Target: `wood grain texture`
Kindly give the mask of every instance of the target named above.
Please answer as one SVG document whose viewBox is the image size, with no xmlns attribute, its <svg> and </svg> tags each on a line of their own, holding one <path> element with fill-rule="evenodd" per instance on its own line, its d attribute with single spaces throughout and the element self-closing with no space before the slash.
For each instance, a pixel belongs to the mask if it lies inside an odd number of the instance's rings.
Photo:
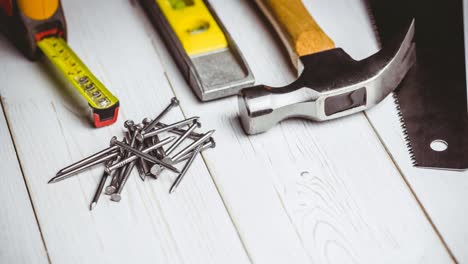
<svg viewBox="0 0 468 264">
<path fill-rule="evenodd" d="M 389 97 L 380 104 L 365 113 L 368 119 L 393 159 L 405 180 L 414 193 L 456 260 L 461 263 L 468 263 L 468 228 L 466 224 L 468 220 L 468 204 L 464 201 L 468 200 L 468 172 L 459 172 L 424 169 L 412 167 L 411 163 L 398 117 L 395 104 L 393 98 Z M 342 13 L 337 15 L 342 15 L 345 19 L 323 24 L 325 28 L 341 28 L 343 34 L 332 35 L 338 45 L 349 51 L 358 59 L 368 56 L 379 50 L 371 22 L 367 17 L 363 16 L 358 19 L 346 16 L 345 10 L 356 8 L 354 5 L 344 8 Z M 352 30 L 357 28 L 361 30 L 360 37 L 352 36 Z M 349 42 L 348 38 L 354 38 L 353 44 Z M 464 7 L 468 6 L 468 1 L 464 0 Z M 334 0 L 333 2 L 343 3 L 342 1 Z M 467 10 L 465 10 L 465 21 L 467 17 Z M 317 12 L 317 16 L 325 14 Z M 314 6 L 313 10 L 320 11 Z M 465 28 L 465 36 L 468 31 Z"/>
<path fill-rule="evenodd" d="M 301 0 L 256 0 L 256 2 L 278 33 L 290 55 L 293 63 L 297 67 L 297 61 L 298 57 L 335 48 L 334 42 L 330 38 L 317 23 L 304 6 Z"/>
<path fill-rule="evenodd" d="M 2 205 L 0 208 L 0 263 L 48 263 L 47 254 L 41 236 L 24 180 L 17 158 L 3 110 L 0 106 L 0 170 L 1 174 L 0 181 L 0 201 Z"/>
<path fill-rule="evenodd" d="M 450 257 L 407 184 L 385 149 L 364 115 L 360 115 L 320 124 L 298 120 L 286 121 L 265 134 L 249 137 L 244 135 L 237 119 L 236 97 L 201 104 L 186 84 L 155 30 L 139 5 L 127 0 L 77 1 L 63 1 L 70 34 L 69 43 L 101 81 L 121 99 L 122 114 L 116 126 L 94 130 L 83 114 L 88 108 L 63 81 L 54 77 L 48 63 L 30 63 L 0 37 L 0 92 L 3 97 L 6 114 L 12 122 L 12 131 L 47 248 L 52 262 L 65 263 L 375 263 L 451 263 Z M 216 128 L 217 149 L 204 152 L 203 159 L 197 159 L 175 195 L 167 195 L 174 176 L 167 174 L 156 182 L 142 183 L 136 175 L 128 182 L 121 204 L 114 204 L 103 196 L 94 212 L 87 210 L 103 168 L 91 169 L 74 178 L 52 185 L 45 184 L 58 169 L 104 147 L 111 136 L 121 134 L 122 121 L 129 118 L 139 121 L 144 117 L 154 115 L 163 109 L 174 94 L 182 101 L 182 109 L 171 112 L 168 122 L 194 115 L 202 116 L 203 129 Z M 249 1 L 212 0 L 212 4 L 245 55 L 259 83 L 282 85 L 294 79 L 294 73 L 275 34 L 265 19 L 258 15 L 258 7 Z M 325 31 L 355 58 L 366 57 L 375 47 L 375 39 L 366 13 L 361 2 L 357 0 L 304 1 L 305 6 Z M 447 200 L 439 200 L 431 193 L 436 189 L 422 186 L 419 190 L 428 202 L 435 201 L 430 216 L 465 207 L 456 203 L 445 209 Z M 464 185 L 454 190 L 449 183 L 442 191 L 459 193 L 443 196 L 462 199 Z M 444 236 L 460 250 L 466 243 L 461 235 Z M 448 231 L 455 232 L 463 227 L 461 218 Z M 395 114 L 383 109 L 382 116 Z"/>
<path fill-rule="evenodd" d="M 135 173 L 126 185 L 120 205 L 103 196 L 94 211 L 88 211 L 88 206 L 102 173 L 102 167 L 89 170 L 71 179 L 55 184 L 46 184 L 56 171 L 68 164 L 107 146 L 112 135 L 122 135 L 123 120 L 130 118 L 138 122 L 145 116 L 153 117 L 167 105 L 173 95 L 148 38 L 129 1 L 63 1 L 69 29 L 69 44 L 102 82 L 121 99 L 121 115 L 116 125 L 94 130 L 83 114 L 88 108 L 73 91 L 72 87 L 55 77 L 48 64 L 44 62 L 31 63 L 2 38 L 0 42 L 0 56 L 2 61 L 0 75 L 2 81 L 1 90 L 7 115 L 11 121 L 13 137 L 17 143 L 18 151 L 36 211 L 52 263 L 248 263 L 248 257 L 207 169 L 201 158 L 197 158 L 177 192 L 172 195 L 167 194 L 175 176 L 169 173 L 162 176 L 160 180 L 142 183 Z M 181 110 L 176 109 L 165 119 L 168 123 L 182 119 Z"/>
<path fill-rule="evenodd" d="M 418 204 L 363 115 L 359 115 L 323 124 L 293 120 L 284 122 L 267 133 L 248 137 L 243 134 L 237 119 L 236 97 L 202 104 L 196 100 L 158 37 L 154 34 L 154 42 L 164 64 L 176 94 L 184 103 L 183 111 L 187 117 L 196 113 L 204 117 L 210 125 L 218 129 L 218 149 L 227 156 L 211 153 L 204 154 L 208 166 L 229 210 L 253 262 L 264 263 L 374 263 L 423 262 L 446 263 L 452 261 Z M 255 16 L 256 7 L 245 1 L 212 1 L 213 5 L 246 57 L 259 83 L 280 85 L 291 81 L 294 77 L 281 51 L 282 47 L 271 34 L 267 24 Z M 356 1 L 337 1 L 331 6 L 328 1 L 314 1 L 315 17 L 318 12 L 323 12 L 319 23 L 325 22 L 327 12 L 352 17 L 367 15 L 362 5 L 356 9 Z M 359 28 L 345 34 L 354 35 L 367 33 Z M 153 34 L 155 29 L 148 25 L 149 34 Z M 337 20 L 328 18 L 328 26 Z M 343 31 L 336 29 L 334 37 Z M 360 52 L 357 46 L 354 56 Z M 305 3 L 311 6 L 313 2 L 309 1 Z M 360 22 L 352 23 L 359 26 Z"/>
<path fill-rule="evenodd" d="M 425 209 L 437 229 L 451 251 L 455 259 L 460 263 L 464 263 L 468 262 L 468 230 L 465 226 L 468 221 L 468 204 L 465 202 L 468 198 L 467 194 L 468 186 L 468 172 L 445 171 L 425 169 L 413 167 L 409 155 L 405 146 L 404 136 L 400 127 L 395 104 L 392 98 L 388 98 L 380 105 L 367 113 L 369 119 L 382 139 L 409 185 L 417 196 L 419 201 Z"/>
<path fill-rule="evenodd" d="M 468 209 L 465 202 L 468 183 L 466 180 L 467 172 L 462 173 L 434 170 L 417 169 L 411 166 L 409 156 L 406 149 L 394 102 L 390 96 L 380 104 L 366 112 L 366 117 L 396 164 L 400 172 L 423 208 L 451 254 L 460 263 L 467 262 L 468 229 L 465 224 L 468 220 Z M 378 44 L 371 20 L 367 15 L 348 16 L 350 10 L 356 11 L 359 5 L 346 4 L 347 0 L 334 0 L 322 5 L 315 5 L 309 9 L 324 28 L 330 32 L 340 32 L 340 34 L 331 34 L 337 45 L 343 48 L 356 59 L 362 59 L 378 51 Z M 344 19 L 331 21 L 326 19 L 326 10 L 337 6 L 335 15 Z M 464 0 L 465 7 L 468 2 Z"/>
</svg>

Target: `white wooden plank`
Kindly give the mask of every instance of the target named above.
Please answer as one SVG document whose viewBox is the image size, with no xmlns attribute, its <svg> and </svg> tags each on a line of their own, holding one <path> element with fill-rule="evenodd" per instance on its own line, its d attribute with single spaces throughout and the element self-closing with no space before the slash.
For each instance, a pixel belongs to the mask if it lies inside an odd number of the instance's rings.
<svg viewBox="0 0 468 264">
<path fill-rule="evenodd" d="M 242 134 L 236 115 L 237 105 L 235 98 L 201 104 L 191 93 L 153 28 L 147 24 L 149 34 L 153 34 L 154 43 L 163 61 L 176 93 L 184 101 L 184 115 L 202 114 L 207 120 L 206 124 L 218 128 L 218 153 L 205 153 L 207 163 L 253 262 L 266 263 L 298 263 L 317 262 L 408 263 L 421 262 L 444 263 L 451 262 L 450 257 L 403 180 L 369 125 L 363 115 L 322 124 L 299 121 L 287 121 L 265 134 L 248 137 Z M 259 83 L 278 85 L 284 84 L 294 79 L 288 59 L 264 21 L 256 16 L 257 9 L 246 1 L 220 1 L 211 1 L 250 63 Z M 305 1 L 317 19 L 339 44 L 346 43 L 353 48 L 350 53 L 357 57 L 367 52 L 366 48 L 353 44 L 355 39 L 368 34 L 363 6 L 358 1 Z"/>
<path fill-rule="evenodd" d="M 1 229 L 0 242 L 0 263 L 48 263 L 47 254 L 41 236 L 24 180 L 16 155 L 2 107 L 0 107 L 0 171 L 2 175 L 0 178 L 0 201 L 2 205 L 0 208 L 0 225 Z"/>
<path fill-rule="evenodd" d="M 468 183 L 467 178 L 468 172 L 462 172 L 435 170 L 416 168 L 412 166 L 408 153 L 405 146 L 404 136 L 401 130 L 394 101 L 389 98 L 367 114 L 394 159 L 397 163 L 406 180 L 411 187 L 428 214 L 444 240 L 458 262 L 463 263 L 468 262 L 468 254 L 467 250 L 468 240 L 468 232 L 466 225 L 468 218 L 468 205 L 466 204 Z"/>
<path fill-rule="evenodd" d="M 103 196 L 94 212 L 88 212 L 88 206 L 102 173 L 102 167 L 87 171 L 72 179 L 51 185 L 46 183 L 60 168 L 106 146 L 111 135 L 121 135 L 121 125 L 127 117 L 138 121 L 144 117 L 155 115 L 165 107 L 173 95 L 159 65 L 150 41 L 141 27 L 139 19 L 133 14 L 130 1 L 63 1 L 69 29 L 69 43 L 98 77 L 121 99 L 121 116 L 117 125 L 100 129 L 91 128 L 83 115 L 86 105 L 70 95 L 72 88 L 57 80 L 44 62 L 30 63 L 2 39 L 0 50 L 2 64 L 0 69 L 1 89 L 7 114 L 12 123 L 12 131 L 23 166 L 44 238 L 52 262 L 63 263 L 247 263 L 249 259 L 206 167 L 200 157 L 196 160 L 177 193 L 169 195 L 168 190 L 175 177 L 166 175 L 159 180 L 142 183 L 138 177 L 132 177 L 124 191 L 122 203 L 116 205 Z M 182 118 L 181 111 L 175 110 L 167 117 L 168 123 Z"/>
<path fill-rule="evenodd" d="M 447 245 L 457 260 L 461 262 L 466 262 L 468 258 L 466 250 L 468 238 L 468 230 L 464 228 L 465 224 L 468 219 L 468 207 L 462 201 L 466 200 L 466 188 L 468 184 L 466 180 L 467 172 L 453 172 L 434 170 L 418 169 L 411 166 L 408 153 L 407 153 L 394 102 L 391 98 L 387 98 L 382 104 L 367 112 L 368 118 L 385 144 L 406 180 L 413 190 Z M 360 47 L 359 57 L 364 57 L 369 55 L 376 51 L 377 47 L 369 21 L 362 21 L 362 26 L 363 33 L 361 38 L 356 38 L 353 46 L 344 44 L 346 49 L 351 49 L 355 48 L 354 46 Z M 334 23 L 338 27 L 347 27 L 349 23 Z"/>
<path fill-rule="evenodd" d="M 468 199 L 466 191 L 468 187 L 468 172 L 459 172 L 435 170 L 421 169 L 412 167 L 406 147 L 393 98 L 387 98 L 383 103 L 367 112 L 367 117 L 383 142 L 406 180 L 433 223 L 456 260 L 462 263 L 468 262 L 468 229 L 465 225 L 468 221 L 468 205 L 464 202 Z M 363 34 L 359 38 L 355 38 L 354 45 L 343 44 L 346 49 L 360 48 L 359 57 L 365 57 L 378 50 L 369 21 L 361 20 Z M 350 20 L 343 23 L 335 23 L 335 27 L 349 27 Z M 465 18 L 467 16 L 465 7 Z M 466 35 L 468 31 L 464 30 Z M 467 2 L 464 0 L 465 6 Z"/>
</svg>

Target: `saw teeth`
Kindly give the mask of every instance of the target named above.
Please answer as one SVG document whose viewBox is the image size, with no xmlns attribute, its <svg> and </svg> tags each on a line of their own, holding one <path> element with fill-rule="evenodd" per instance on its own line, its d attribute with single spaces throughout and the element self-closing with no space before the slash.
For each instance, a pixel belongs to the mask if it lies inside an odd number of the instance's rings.
<svg viewBox="0 0 468 264">
<path fill-rule="evenodd" d="M 417 166 L 417 162 L 415 156 L 410 140 L 403 115 L 401 111 L 400 105 L 396 93 L 392 93 L 393 97 L 399 119 L 400 125 L 401 126 L 404 137 L 406 147 L 409 154 L 410 159 L 413 166 Z"/>
<path fill-rule="evenodd" d="M 377 23 L 376 22 L 372 8 L 369 2 L 370 1 L 364 1 L 364 4 L 368 15 L 370 19 L 371 25 L 373 29 L 373 33 L 374 32 L 378 35 L 376 36 L 380 35 L 377 33 L 379 32 Z M 379 48 L 381 48 L 382 47 L 381 38 L 379 37 L 377 37 L 377 43 Z"/>
</svg>

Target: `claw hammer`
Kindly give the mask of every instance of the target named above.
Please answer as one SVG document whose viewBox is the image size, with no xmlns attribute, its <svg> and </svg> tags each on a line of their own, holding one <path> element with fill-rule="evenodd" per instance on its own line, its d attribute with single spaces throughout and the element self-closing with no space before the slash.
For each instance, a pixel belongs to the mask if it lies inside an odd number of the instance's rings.
<svg viewBox="0 0 468 264">
<path fill-rule="evenodd" d="M 273 26 L 287 49 L 294 66 L 298 69 L 298 78 L 293 82 L 285 86 L 276 88 L 264 85 L 260 85 L 243 89 L 238 97 L 240 119 L 246 134 L 255 134 L 265 132 L 279 122 L 287 118 L 298 117 L 319 121 L 334 119 L 356 113 L 368 109 L 381 101 L 397 87 L 414 63 L 416 58 L 415 47 L 414 20 L 410 20 L 385 44 L 381 50 L 367 58 L 357 61 L 350 57 L 343 49 L 335 47 L 334 43 L 311 16 L 300 0 L 254 0 Z"/>
</svg>

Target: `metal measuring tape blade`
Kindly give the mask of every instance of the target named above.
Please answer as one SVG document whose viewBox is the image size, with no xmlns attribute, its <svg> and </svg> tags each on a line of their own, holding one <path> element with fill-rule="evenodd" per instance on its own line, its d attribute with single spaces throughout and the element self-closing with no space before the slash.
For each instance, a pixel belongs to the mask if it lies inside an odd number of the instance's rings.
<svg viewBox="0 0 468 264">
<path fill-rule="evenodd" d="M 119 100 L 96 78 L 86 66 L 61 37 L 47 37 L 42 39 L 37 42 L 38 46 L 42 51 L 55 66 L 76 89 L 87 102 L 93 111 L 93 119 L 95 127 L 100 127 L 113 124 L 117 119 L 119 108 Z"/>
</svg>

